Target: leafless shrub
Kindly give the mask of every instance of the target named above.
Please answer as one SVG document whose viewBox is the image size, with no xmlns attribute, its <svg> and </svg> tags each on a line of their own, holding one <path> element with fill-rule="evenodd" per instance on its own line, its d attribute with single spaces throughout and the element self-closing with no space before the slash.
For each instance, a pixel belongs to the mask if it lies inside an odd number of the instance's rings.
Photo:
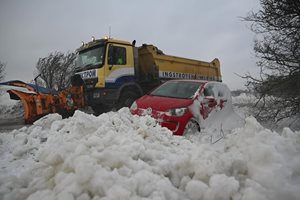
<svg viewBox="0 0 300 200">
<path fill-rule="evenodd" d="M 300 0 L 260 0 L 261 8 L 258 12 L 251 12 L 244 20 L 252 23 L 251 30 L 257 34 L 257 37 L 254 41 L 254 50 L 259 60 L 257 64 L 260 69 L 260 77 L 255 77 L 249 74 L 243 76 L 247 81 L 246 86 L 255 92 L 258 96 L 258 100 L 255 105 L 256 111 L 256 115 L 261 121 L 269 120 L 273 120 L 277 122 L 288 117 L 299 115 L 300 111 Z"/>
</svg>

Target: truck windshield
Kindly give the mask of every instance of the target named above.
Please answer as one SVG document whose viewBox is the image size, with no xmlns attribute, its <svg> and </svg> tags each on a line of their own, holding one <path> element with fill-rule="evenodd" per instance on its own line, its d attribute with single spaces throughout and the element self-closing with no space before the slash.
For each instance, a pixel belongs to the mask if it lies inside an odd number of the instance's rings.
<svg viewBox="0 0 300 200">
<path fill-rule="evenodd" d="M 185 81 L 187 82 L 181 81 L 171 81 L 163 84 L 156 89 L 150 93 L 150 95 L 157 96 L 161 96 L 175 98 L 179 98 L 188 99 L 193 98 L 197 90 L 201 87 L 202 83 L 198 82 L 191 82 Z"/>
<path fill-rule="evenodd" d="M 84 68 L 92 68 L 99 67 L 99 65 L 103 65 L 104 51 L 104 46 L 96 46 L 96 47 L 79 52 L 78 57 L 77 55 L 76 67 L 81 69 Z"/>
</svg>

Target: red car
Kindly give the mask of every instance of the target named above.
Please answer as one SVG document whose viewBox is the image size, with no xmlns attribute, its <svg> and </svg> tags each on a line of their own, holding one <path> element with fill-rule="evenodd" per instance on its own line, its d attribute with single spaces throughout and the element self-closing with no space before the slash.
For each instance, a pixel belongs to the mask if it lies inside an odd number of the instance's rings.
<svg viewBox="0 0 300 200">
<path fill-rule="evenodd" d="M 170 80 L 161 85 L 148 94 L 143 96 L 135 101 L 130 108 L 132 114 L 143 115 L 150 115 L 154 118 L 164 127 L 166 127 L 172 131 L 174 135 L 184 135 L 190 133 L 200 132 L 200 129 L 205 127 L 209 122 L 212 115 L 216 115 L 217 113 L 221 113 L 228 107 L 232 108 L 230 91 L 225 84 L 218 82 L 195 80 Z"/>
</svg>

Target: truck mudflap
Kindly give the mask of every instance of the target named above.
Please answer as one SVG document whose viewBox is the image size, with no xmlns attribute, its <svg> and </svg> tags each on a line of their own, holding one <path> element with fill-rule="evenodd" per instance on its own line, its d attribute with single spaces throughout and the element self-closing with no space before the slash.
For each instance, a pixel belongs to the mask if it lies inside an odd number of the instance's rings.
<svg viewBox="0 0 300 200">
<path fill-rule="evenodd" d="M 65 117 L 72 115 L 76 109 L 82 108 L 85 106 L 84 95 L 84 86 L 74 86 L 66 89 L 59 92 L 49 90 L 49 89 L 38 86 L 32 84 L 28 84 L 21 81 L 8 81 L 10 82 L 0 83 L 1 85 L 6 87 L 11 99 L 17 100 L 21 100 L 24 108 L 24 121 L 29 124 L 32 123 L 41 117 L 50 113 L 58 113 Z"/>
</svg>

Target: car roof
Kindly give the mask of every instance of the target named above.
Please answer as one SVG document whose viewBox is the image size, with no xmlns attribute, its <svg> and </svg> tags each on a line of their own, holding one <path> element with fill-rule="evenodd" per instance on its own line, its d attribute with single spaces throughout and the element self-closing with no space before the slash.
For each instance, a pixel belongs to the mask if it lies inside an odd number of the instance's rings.
<svg viewBox="0 0 300 200">
<path fill-rule="evenodd" d="M 204 84 L 209 83 L 214 83 L 226 85 L 227 84 L 222 83 L 224 82 L 214 81 L 205 80 L 195 79 L 171 79 L 173 80 L 168 80 L 165 82 L 179 82 L 177 81 L 182 82 L 193 82 L 206 83 Z"/>
</svg>

